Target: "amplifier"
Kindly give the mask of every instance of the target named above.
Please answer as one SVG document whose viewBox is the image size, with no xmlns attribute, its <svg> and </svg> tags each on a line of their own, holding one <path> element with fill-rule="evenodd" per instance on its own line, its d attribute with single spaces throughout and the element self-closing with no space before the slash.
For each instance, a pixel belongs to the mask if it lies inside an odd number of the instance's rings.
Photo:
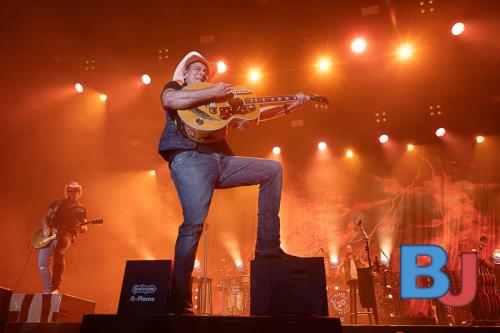
<svg viewBox="0 0 500 333">
<path fill-rule="evenodd" d="M 324 264 L 324 258 L 318 257 L 316 258 L 296 258 L 274 259 L 258 259 L 251 261 L 251 315 L 305 315 L 328 316 L 328 308 L 326 292 L 326 282 Z"/>
</svg>

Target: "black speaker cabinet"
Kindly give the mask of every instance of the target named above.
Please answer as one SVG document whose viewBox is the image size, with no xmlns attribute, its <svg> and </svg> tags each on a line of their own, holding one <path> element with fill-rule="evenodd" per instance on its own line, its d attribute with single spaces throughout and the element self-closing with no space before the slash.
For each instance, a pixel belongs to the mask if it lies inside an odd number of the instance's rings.
<svg viewBox="0 0 500 333">
<path fill-rule="evenodd" d="M 259 259 L 251 261 L 251 315 L 307 315 L 328 316 L 328 308 L 326 290 L 326 283 L 324 263 L 324 258 L 318 256 L 317 258 L 271 259 Z"/>
<path fill-rule="evenodd" d="M 4 332 L 5 326 L 7 321 L 9 310 L 9 306 L 12 294 L 12 291 L 8 289 L 1 287 L 0 288 L 0 332 Z"/>
<path fill-rule="evenodd" d="M 169 294 L 172 264 L 171 260 L 140 260 L 136 261 L 127 261 L 122 286 L 118 308 L 118 314 L 139 314 L 143 313 L 160 314 L 164 314 L 167 312 L 169 303 Z"/>
</svg>

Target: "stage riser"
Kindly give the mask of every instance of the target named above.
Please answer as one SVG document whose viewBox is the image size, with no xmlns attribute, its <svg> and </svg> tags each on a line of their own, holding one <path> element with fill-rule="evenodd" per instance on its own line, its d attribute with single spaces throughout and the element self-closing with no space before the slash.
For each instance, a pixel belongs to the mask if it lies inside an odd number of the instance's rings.
<svg viewBox="0 0 500 333">
<path fill-rule="evenodd" d="M 221 333 L 342 333 L 339 319 L 334 318 L 276 317 L 234 317 L 212 316 L 213 317 L 195 316 L 176 317 L 170 316 L 130 316 L 108 315 L 89 315 L 84 317 L 81 329 L 81 333 L 168 333 L 172 332 L 187 333 L 210 333 L 214 332 Z"/>
<path fill-rule="evenodd" d="M 212 317 L 194 318 L 182 318 L 178 319 L 170 318 L 168 322 L 161 318 L 146 319 L 126 320 L 95 318 L 84 325 L 85 327 L 78 323 L 8 323 L 5 333 L 70 333 L 107 332 L 111 333 L 118 332 L 134 332 L 151 333 L 160 332 L 165 333 L 176 332 L 199 333 L 203 332 L 210 333 L 214 332 L 219 333 L 231 332 L 242 333 L 250 332 L 255 333 L 265 333 L 269 332 L 278 333 L 300 332 L 359 333 L 485 333 L 499 332 L 499 327 L 471 327 L 427 326 L 355 326 L 347 325 L 340 328 L 328 326 L 316 329 L 313 327 L 324 325 L 319 323 L 309 326 L 310 322 L 304 321 L 296 327 L 297 323 L 294 319 L 281 319 L 285 323 L 264 323 L 245 319 L 245 323 L 239 322 L 241 318 L 231 317 L 215 317 L 215 320 L 222 318 L 218 323 L 213 323 Z M 106 326 L 96 327 L 104 322 Z"/>
<path fill-rule="evenodd" d="M 6 327 L 5 333 L 79 333 L 81 325 L 80 323 L 8 323 Z"/>
<path fill-rule="evenodd" d="M 346 325 L 342 327 L 344 333 L 487 333 L 491 332 L 491 333 L 500 331 L 500 327 L 484 327 L 446 326 L 376 326 L 362 326 Z"/>
<path fill-rule="evenodd" d="M 70 322 L 77 323 L 81 322 L 84 314 L 90 314 L 94 312 L 95 306 L 95 302 L 64 294 L 13 294 L 10 303 L 8 322 Z"/>
</svg>

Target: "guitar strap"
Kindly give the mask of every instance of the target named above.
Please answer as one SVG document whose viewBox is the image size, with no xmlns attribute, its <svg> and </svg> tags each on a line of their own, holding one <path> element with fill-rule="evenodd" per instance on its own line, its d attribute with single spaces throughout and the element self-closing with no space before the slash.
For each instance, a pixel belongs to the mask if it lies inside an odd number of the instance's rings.
<svg viewBox="0 0 500 333">
<path fill-rule="evenodd" d="M 184 129 L 182 125 L 182 120 L 181 122 L 180 117 L 177 111 L 176 109 L 172 118 L 177 128 L 180 132 L 184 133 Z M 187 86 L 187 83 L 185 81 L 181 86 L 180 90 L 185 87 Z"/>
<path fill-rule="evenodd" d="M 52 211 L 49 217 L 49 227 L 54 227 L 53 222 L 54 218 L 56 213 L 60 207 L 61 203 L 60 199 L 59 201 L 56 201 L 53 206 Z"/>
</svg>

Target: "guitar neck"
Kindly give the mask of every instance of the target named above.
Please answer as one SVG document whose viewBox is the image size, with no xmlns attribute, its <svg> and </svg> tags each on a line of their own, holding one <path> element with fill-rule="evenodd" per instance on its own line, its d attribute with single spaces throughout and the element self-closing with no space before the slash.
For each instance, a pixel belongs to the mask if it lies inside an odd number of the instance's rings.
<svg viewBox="0 0 500 333">
<path fill-rule="evenodd" d="M 294 95 L 288 95 L 286 96 L 262 97 L 256 98 L 245 98 L 244 100 L 245 104 L 270 104 L 274 103 L 281 104 L 291 101 L 294 101 L 298 98 Z"/>
</svg>

